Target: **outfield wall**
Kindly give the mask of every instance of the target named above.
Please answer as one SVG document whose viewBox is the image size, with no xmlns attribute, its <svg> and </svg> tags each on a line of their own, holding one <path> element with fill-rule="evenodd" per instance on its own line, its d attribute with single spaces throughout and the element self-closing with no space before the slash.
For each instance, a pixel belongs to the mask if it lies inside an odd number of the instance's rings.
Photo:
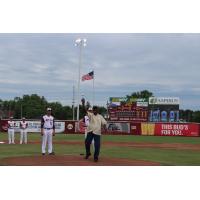
<svg viewBox="0 0 200 200">
<path fill-rule="evenodd" d="M 130 131 L 128 132 L 129 134 L 138 135 L 161 136 L 179 136 L 196 137 L 200 136 L 200 124 L 196 123 L 151 123 L 149 122 L 141 123 L 123 122 L 125 123 L 129 123 L 130 125 Z"/>
<path fill-rule="evenodd" d="M 39 120 L 26 120 L 28 124 L 28 130 L 27 130 L 28 132 L 37 133 L 41 132 L 41 121 Z M 66 128 L 65 125 L 66 125 L 65 121 L 62 121 L 58 120 L 60 121 L 55 121 L 55 129 L 56 133 L 61 133 L 65 132 Z M 0 123 L 0 131 L 3 132 L 7 132 L 8 126 L 8 120 L 4 119 L 6 120 L 1 120 Z M 20 132 L 20 120 L 14 120 L 15 122 L 15 128 L 14 126 L 15 132 Z"/>
<path fill-rule="evenodd" d="M 143 123 L 137 122 L 129 122 L 109 121 L 107 124 L 107 129 L 108 131 L 104 134 L 117 135 L 137 135 L 160 136 L 177 136 L 196 137 L 200 136 L 200 124 L 196 123 L 159 123 L 141 122 Z M 55 123 L 56 129 L 56 133 L 60 133 L 73 134 L 77 133 L 78 122 L 77 121 L 67 120 L 56 120 Z M 39 120 L 27 120 L 28 124 L 28 132 L 39 133 L 41 130 L 40 125 L 41 127 L 41 124 Z M 0 131 L 3 132 L 7 132 L 7 121 L 9 120 L 0 120 Z M 81 119 L 79 123 L 79 124 L 80 130 L 79 134 L 80 133 L 84 134 L 83 133 L 85 132 L 85 128 L 84 124 Z M 20 120 L 13 120 L 16 122 L 15 125 L 15 131 L 18 132 L 20 131 L 19 124 Z"/>
</svg>

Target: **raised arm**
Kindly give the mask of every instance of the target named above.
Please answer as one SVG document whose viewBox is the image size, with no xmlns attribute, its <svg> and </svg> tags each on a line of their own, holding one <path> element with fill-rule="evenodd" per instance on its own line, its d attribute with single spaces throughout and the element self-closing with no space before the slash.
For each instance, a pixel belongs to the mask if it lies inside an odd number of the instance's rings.
<svg viewBox="0 0 200 200">
<path fill-rule="evenodd" d="M 85 103 L 85 99 L 83 98 L 82 97 L 81 101 L 83 109 L 84 115 L 88 114 L 87 113 L 87 109 L 89 108 L 86 108 Z"/>
</svg>

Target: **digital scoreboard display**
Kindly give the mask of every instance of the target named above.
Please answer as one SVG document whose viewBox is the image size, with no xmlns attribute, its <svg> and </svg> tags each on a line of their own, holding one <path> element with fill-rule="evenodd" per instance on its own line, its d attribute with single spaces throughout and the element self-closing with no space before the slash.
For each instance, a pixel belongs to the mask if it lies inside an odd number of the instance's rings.
<svg viewBox="0 0 200 200">
<path fill-rule="evenodd" d="M 109 119 L 112 121 L 129 121 L 142 122 L 146 122 L 148 119 L 148 107 L 137 106 L 137 104 L 135 103 L 130 103 L 126 104 L 117 106 L 110 106 L 108 109 L 109 115 Z"/>
</svg>

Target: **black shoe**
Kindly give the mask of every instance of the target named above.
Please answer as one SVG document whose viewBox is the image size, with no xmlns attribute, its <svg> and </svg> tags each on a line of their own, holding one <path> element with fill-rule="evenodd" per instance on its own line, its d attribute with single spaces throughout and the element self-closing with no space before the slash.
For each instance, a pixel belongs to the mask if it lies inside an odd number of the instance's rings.
<svg viewBox="0 0 200 200">
<path fill-rule="evenodd" d="M 94 162 L 98 162 L 98 158 L 94 158 Z"/>
<path fill-rule="evenodd" d="M 42 155 L 45 155 L 45 153 L 42 153 Z"/>
<path fill-rule="evenodd" d="M 48 154 L 50 155 L 55 155 L 55 153 L 53 152 L 51 153 Z"/>
<path fill-rule="evenodd" d="M 83 158 L 87 159 L 91 156 L 91 152 L 90 154 L 87 155 Z"/>
</svg>

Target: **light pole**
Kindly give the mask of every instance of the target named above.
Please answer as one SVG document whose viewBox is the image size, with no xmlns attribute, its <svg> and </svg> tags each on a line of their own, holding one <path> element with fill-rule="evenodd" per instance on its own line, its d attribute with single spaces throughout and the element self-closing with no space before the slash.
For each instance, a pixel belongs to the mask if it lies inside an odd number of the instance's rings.
<svg viewBox="0 0 200 200">
<path fill-rule="evenodd" d="M 75 112 L 75 86 L 73 84 L 73 97 L 72 102 L 73 116 L 73 122 L 75 118 L 74 114 L 75 114 L 74 110 Z"/>
<path fill-rule="evenodd" d="M 22 102 L 21 105 L 20 109 L 21 111 L 20 110 L 21 114 L 21 120 L 23 116 L 23 111 Z"/>
<path fill-rule="evenodd" d="M 80 93 L 80 75 L 81 71 L 82 59 L 82 48 L 86 46 L 86 41 L 88 40 L 79 38 L 75 41 L 75 46 L 78 46 L 80 48 L 79 59 L 79 63 L 78 78 L 78 90 L 77 95 L 78 93 L 77 100 L 77 121 L 79 122 L 79 109 Z M 79 129 L 79 123 L 78 124 L 78 131 Z"/>
</svg>

